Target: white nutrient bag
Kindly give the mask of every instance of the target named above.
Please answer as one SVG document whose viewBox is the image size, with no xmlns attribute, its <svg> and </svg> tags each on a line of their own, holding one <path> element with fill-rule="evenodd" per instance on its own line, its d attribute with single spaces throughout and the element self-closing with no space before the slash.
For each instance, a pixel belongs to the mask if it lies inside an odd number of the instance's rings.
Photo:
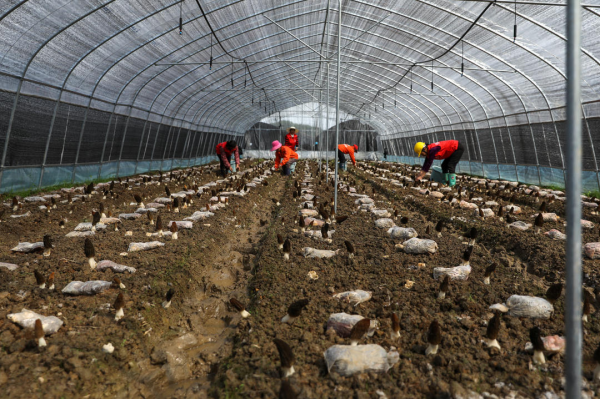
<svg viewBox="0 0 600 399">
<path fill-rule="evenodd" d="M 38 318 L 41 320 L 43 329 L 46 335 L 50 335 L 56 333 L 63 324 L 63 321 L 58 318 L 54 316 L 43 316 L 27 309 L 23 308 L 21 312 L 18 313 L 8 314 L 7 317 L 10 321 L 15 323 L 19 325 L 23 328 L 34 328 L 35 322 Z"/>
<path fill-rule="evenodd" d="M 424 254 L 428 253 L 433 254 L 437 251 L 438 247 L 437 243 L 435 241 L 427 239 L 412 238 L 400 244 L 395 245 L 406 253 L 415 254 Z"/>
<path fill-rule="evenodd" d="M 135 268 L 119 264 L 109 260 L 103 260 L 99 262 L 98 261 L 96 268 L 96 270 L 101 271 L 103 271 L 107 269 L 111 269 L 113 272 L 118 273 L 124 273 L 126 272 L 131 273 L 135 273 L 136 269 Z"/>
<path fill-rule="evenodd" d="M 62 293 L 66 294 L 75 295 L 95 295 L 102 292 L 111 287 L 112 283 L 108 281 L 89 281 L 85 282 L 79 281 L 71 281 L 68 285 L 63 288 Z"/>
<path fill-rule="evenodd" d="M 515 317 L 541 318 L 548 319 L 554 311 L 553 305 L 544 298 L 528 296 L 512 295 L 507 299 L 506 304 L 495 304 L 490 306 L 491 309 L 499 310 L 503 312 L 508 312 L 509 315 Z"/>
<path fill-rule="evenodd" d="M 349 337 L 351 331 L 353 327 L 356 323 L 365 318 L 360 315 L 352 315 L 345 313 L 335 313 L 330 315 L 329 320 L 328 318 L 326 329 L 329 330 L 331 329 L 336 332 L 339 337 L 345 338 Z M 370 326 L 366 336 L 372 337 L 377 329 L 379 324 L 377 320 L 371 319 L 370 322 Z"/>
<path fill-rule="evenodd" d="M 438 280 L 442 278 L 447 275 L 449 276 L 450 280 L 457 280 L 462 281 L 467 280 L 469 276 L 472 269 L 470 265 L 463 265 L 449 268 L 444 268 L 440 267 L 434 268 L 433 273 L 434 279 Z"/>
<path fill-rule="evenodd" d="M 161 242 L 157 241 L 151 241 L 153 242 L 141 243 L 130 243 L 129 246 L 128 251 L 131 252 L 141 251 L 145 250 L 149 250 L 164 246 L 165 244 Z"/>
<path fill-rule="evenodd" d="M 386 232 L 389 234 L 390 238 L 397 239 L 407 240 L 418 236 L 418 234 L 416 230 L 412 228 L 406 228 L 395 226 L 391 228 Z"/>
<path fill-rule="evenodd" d="M 364 302 L 370 300 L 372 296 L 372 292 L 368 291 L 360 290 L 355 290 L 351 291 L 348 291 L 332 295 L 333 297 L 341 301 L 352 304 L 357 305 Z"/>
<path fill-rule="evenodd" d="M 382 219 L 377 219 L 375 222 L 376 227 L 380 228 L 384 228 L 388 229 L 394 227 L 395 225 L 394 221 L 392 219 L 388 218 L 380 218 Z"/>
<path fill-rule="evenodd" d="M 321 250 L 309 247 L 304 247 L 302 250 L 303 256 L 306 258 L 329 258 L 335 256 L 339 251 L 339 249 L 335 251 L 329 250 Z"/>
<path fill-rule="evenodd" d="M 388 352 L 381 346 L 373 344 L 353 346 L 345 345 L 335 345 L 327 349 L 324 353 L 324 357 L 327 364 L 328 372 L 330 373 L 334 372 L 346 377 L 359 373 L 372 372 L 378 372 L 385 373 L 395 364 L 399 361 L 399 353 L 395 350 Z"/>
</svg>

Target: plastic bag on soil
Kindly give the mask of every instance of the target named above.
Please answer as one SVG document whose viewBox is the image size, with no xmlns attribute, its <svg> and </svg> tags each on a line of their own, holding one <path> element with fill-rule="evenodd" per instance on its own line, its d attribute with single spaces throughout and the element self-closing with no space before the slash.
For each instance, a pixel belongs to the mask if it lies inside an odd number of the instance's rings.
<svg viewBox="0 0 600 399">
<path fill-rule="evenodd" d="M 314 238 L 315 239 L 323 239 L 322 234 L 320 230 L 308 230 L 304 232 L 305 236 Z M 335 230 L 329 230 L 326 238 L 331 238 L 332 236 L 335 232 Z"/>
<path fill-rule="evenodd" d="M 351 376 L 358 373 L 373 372 L 378 372 L 385 373 L 399 361 L 399 355 L 397 351 L 393 350 L 388 353 L 383 347 L 374 344 L 353 346 L 345 345 L 335 345 L 327 349 L 324 354 L 325 359 L 329 373 L 335 372 L 342 376 Z"/>
<path fill-rule="evenodd" d="M 118 218 L 110 217 L 106 217 L 108 218 L 101 218 L 100 223 L 105 225 L 116 224 L 121 223 L 121 220 Z"/>
<path fill-rule="evenodd" d="M 153 242 L 141 243 L 130 243 L 128 249 L 129 252 L 134 252 L 138 251 L 149 250 L 164 246 L 165 244 L 161 242 L 157 241 L 151 241 Z"/>
<path fill-rule="evenodd" d="M 134 220 L 142 216 L 141 214 L 137 213 L 124 213 L 126 214 L 121 214 L 120 213 L 119 218 L 127 220 Z"/>
<path fill-rule="evenodd" d="M 336 294 L 333 295 L 333 299 L 334 298 L 347 303 L 354 304 L 355 306 L 367 301 L 371 299 L 372 295 L 372 292 L 361 290 L 354 290 L 352 291 L 348 291 Z"/>
<path fill-rule="evenodd" d="M 65 236 L 68 238 L 78 238 L 87 237 L 95 235 L 95 231 L 87 230 L 89 231 L 74 231 L 70 232 Z"/>
<path fill-rule="evenodd" d="M 509 223 L 509 227 L 517 229 L 523 231 L 527 230 L 533 225 L 520 221 L 516 221 L 510 224 Z"/>
<path fill-rule="evenodd" d="M 461 209 L 478 209 L 478 205 L 477 205 L 473 203 L 467 202 L 463 200 L 461 200 L 459 205 Z"/>
<path fill-rule="evenodd" d="M 165 206 L 165 205 L 160 203 L 152 202 L 145 205 L 149 208 L 155 209 L 164 208 Z"/>
<path fill-rule="evenodd" d="M 390 228 L 387 232 L 389 234 L 390 238 L 407 240 L 411 238 L 417 237 L 418 235 L 417 231 L 413 228 L 404 228 L 396 226 Z"/>
<path fill-rule="evenodd" d="M 444 197 L 444 194 L 438 191 L 432 191 L 434 192 L 430 192 L 430 196 L 437 199 L 440 199 Z"/>
<path fill-rule="evenodd" d="M 317 210 L 311 209 L 302 209 L 299 211 L 299 215 L 301 216 L 308 217 L 306 216 L 315 217 L 319 215 L 319 213 Z"/>
<path fill-rule="evenodd" d="M 310 217 L 306 217 L 308 218 L 305 218 L 305 225 L 308 226 L 309 226 L 311 222 L 313 222 L 313 226 L 318 227 L 322 227 L 325 223 L 325 221 L 323 220 Z"/>
<path fill-rule="evenodd" d="M 458 267 L 446 268 L 438 267 L 433 269 L 433 275 L 434 279 L 438 280 L 446 275 L 448 275 L 451 280 L 458 280 L 462 281 L 467 280 L 472 269 L 470 265 L 456 266 Z"/>
<path fill-rule="evenodd" d="M 543 233 L 546 235 L 550 238 L 554 240 L 566 240 L 566 234 L 563 233 L 558 230 L 554 229 L 551 229 L 550 231 Z"/>
<path fill-rule="evenodd" d="M 131 273 L 135 273 L 136 269 L 132 267 L 127 266 L 118 264 L 109 260 L 103 260 L 99 262 L 98 261 L 96 268 L 99 271 L 103 271 L 107 269 L 111 269 L 113 272 L 120 273 L 124 273 L 126 272 Z"/>
<path fill-rule="evenodd" d="M 144 214 L 149 213 L 147 212 L 153 213 L 157 213 L 158 211 L 158 209 L 156 208 L 147 207 L 145 208 L 140 208 L 136 209 L 135 213 Z"/>
<path fill-rule="evenodd" d="M 593 202 L 586 202 L 582 201 L 582 206 L 587 208 L 591 208 L 593 209 L 598 208 L 598 204 Z"/>
<path fill-rule="evenodd" d="M 39 250 L 43 250 L 44 246 L 43 242 L 30 243 L 28 242 L 22 242 L 24 243 L 20 243 L 15 247 L 10 250 L 14 252 L 29 253 L 34 252 Z"/>
<path fill-rule="evenodd" d="M 384 218 L 388 218 L 392 215 L 391 214 L 388 210 L 382 209 L 376 209 L 372 208 L 370 211 L 375 217 Z"/>
<path fill-rule="evenodd" d="M 154 199 L 153 203 L 166 204 L 171 203 L 171 199 L 170 198 L 161 197 Z"/>
<path fill-rule="evenodd" d="M 554 335 L 551 336 L 541 337 L 544 345 L 544 350 L 551 353 L 563 353 L 565 349 L 566 341 L 565 337 Z M 525 350 L 529 352 L 533 352 L 533 346 L 531 342 L 527 342 L 525 345 Z"/>
<path fill-rule="evenodd" d="M 32 203 L 35 202 L 46 202 L 46 199 L 42 197 L 38 196 L 29 196 L 31 197 L 26 197 L 24 198 L 24 202 Z"/>
<path fill-rule="evenodd" d="M 515 317 L 539 318 L 548 319 L 554 311 L 553 305 L 544 298 L 528 296 L 513 295 L 507 299 L 506 304 L 495 304 L 490 306 L 490 309 L 495 309 L 504 312 L 508 312 L 509 315 Z"/>
<path fill-rule="evenodd" d="M 185 221 L 191 221 L 193 222 L 205 219 L 209 217 L 214 216 L 214 213 L 205 211 L 197 211 L 192 214 L 192 216 L 184 218 Z"/>
<path fill-rule="evenodd" d="M 487 201 L 486 203 L 485 201 L 485 206 L 491 207 L 500 205 L 495 201 Z"/>
<path fill-rule="evenodd" d="M 495 215 L 494 211 L 492 209 L 486 208 L 481 209 L 481 210 L 483 213 L 483 217 L 485 218 L 494 217 Z M 479 217 L 479 209 L 475 209 L 474 211 L 473 209 L 473 216 L 478 217 Z"/>
<path fill-rule="evenodd" d="M 353 327 L 356 323 L 365 318 L 360 315 L 352 315 L 345 313 L 334 313 L 336 314 L 331 314 L 327 322 L 326 330 L 333 329 L 337 334 L 337 335 L 343 338 L 346 338 L 350 336 L 350 332 Z M 372 319 L 370 322 L 370 326 L 368 331 L 367 336 L 372 337 L 378 327 L 378 321 Z"/>
<path fill-rule="evenodd" d="M 0 268 L 4 268 L 10 270 L 8 271 L 13 271 L 19 268 L 19 266 L 15 264 L 8 263 L 2 262 L 0 262 Z"/>
<path fill-rule="evenodd" d="M 329 250 L 321 250 L 309 247 L 304 247 L 302 250 L 303 254 L 305 258 L 329 258 L 334 256 L 339 253 L 339 249 L 335 251 Z"/>
<path fill-rule="evenodd" d="M 427 239 L 412 238 L 400 244 L 397 244 L 396 247 L 402 249 L 405 253 L 414 254 L 422 254 L 429 253 L 433 254 L 437 251 L 438 247 L 437 243 L 435 241 Z"/>
<path fill-rule="evenodd" d="M 193 227 L 193 222 L 191 221 L 168 221 L 170 222 L 166 225 L 169 229 L 173 222 L 176 223 L 178 229 L 192 229 Z"/>
<path fill-rule="evenodd" d="M 94 295 L 102 292 L 111 287 L 112 283 L 107 281 L 89 281 L 85 282 L 79 281 L 71 281 L 68 285 L 63 288 L 62 293 L 66 294 L 75 295 Z"/>
<path fill-rule="evenodd" d="M 379 228 L 387 228 L 387 229 L 391 228 L 395 226 L 395 224 L 393 220 L 389 218 L 380 218 L 382 219 L 377 219 L 375 222 L 375 226 Z"/>
<path fill-rule="evenodd" d="M 84 231 L 88 231 L 92 230 L 92 223 L 88 222 L 82 222 L 84 223 L 80 223 L 75 227 L 74 231 L 79 232 Z M 107 227 L 107 225 L 101 223 L 97 223 L 99 224 L 96 224 L 96 230 L 100 230 L 108 228 Z"/>
<path fill-rule="evenodd" d="M 369 204 L 374 203 L 374 200 L 368 197 L 362 197 L 358 199 L 355 202 L 356 205 Z"/>
<path fill-rule="evenodd" d="M 558 222 L 559 217 L 554 213 L 542 213 L 542 215 L 544 222 Z M 539 214 L 535 214 L 530 216 L 533 218 L 536 218 L 538 215 Z"/>
<path fill-rule="evenodd" d="M 27 217 L 31 215 L 31 212 L 29 211 L 24 214 L 16 215 L 11 215 L 11 218 L 16 218 Z"/>
<path fill-rule="evenodd" d="M 599 259 L 600 257 L 600 242 L 594 242 L 592 243 L 588 243 L 584 245 L 584 252 L 588 258 L 593 259 Z"/>
<path fill-rule="evenodd" d="M 364 211 L 369 211 L 375 208 L 375 204 L 374 203 L 370 203 L 368 204 L 364 204 L 360 205 L 358 209 Z"/>
<path fill-rule="evenodd" d="M 38 318 L 41 320 L 45 335 L 50 335 L 56 333 L 60 328 L 63 324 L 63 321 L 58 318 L 54 316 L 49 316 L 47 317 L 34 312 L 24 308 L 18 313 L 8 314 L 7 317 L 10 321 L 19 325 L 23 328 L 34 328 L 35 322 Z"/>
<path fill-rule="evenodd" d="M 510 212 L 510 209 L 513 208 L 513 213 L 515 214 L 519 214 L 521 213 L 521 209 L 519 206 L 513 205 L 506 205 L 505 207 L 504 205 L 504 210 L 506 213 Z"/>
</svg>

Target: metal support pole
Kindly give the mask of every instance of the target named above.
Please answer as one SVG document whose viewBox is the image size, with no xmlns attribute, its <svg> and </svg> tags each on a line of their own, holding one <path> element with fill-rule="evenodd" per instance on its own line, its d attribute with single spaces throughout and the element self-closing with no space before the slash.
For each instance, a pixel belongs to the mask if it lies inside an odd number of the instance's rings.
<svg viewBox="0 0 600 399">
<path fill-rule="evenodd" d="M 566 244 L 566 304 L 565 315 L 566 337 L 566 365 L 565 369 L 566 379 L 565 393 L 567 398 L 580 398 L 582 383 L 582 309 L 581 302 L 582 298 L 581 233 L 581 179 L 582 157 L 581 84 L 581 61 L 580 57 L 581 35 L 581 15 L 580 0 L 568 0 L 567 13 L 567 47 L 566 51 L 567 67 L 567 180 L 566 184 L 567 198 L 566 209 L 567 213 Z"/>
<path fill-rule="evenodd" d="M 326 75 L 327 85 L 327 101 L 326 116 L 326 120 L 327 120 L 325 128 L 326 136 L 326 182 L 328 185 L 328 180 L 329 172 L 328 166 L 329 138 L 329 132 L 328 128 L 329 120 L 329 104 L 330 99 L 329 94 L 329 63 L 327 63 L 326 66 L 327 71 Z"/>
<path fill-rule="evenodd" d="M 337 150 L 339 143 L 339 134 L 340 116 L 339 112 L 340 98 L 340 83 L 341 61 L 341 54 L 340 50 L 341 46 L 341 35 L 342 13 L 342 0 L 339 0 L 338 19 L 338 30 L 337 53 L 337 78 L 336 85 L 336 139 L 335 150 Z M 338 203 L 337 199 L 338 193 L 338 175 L 339 163 L 335 161 L 335 177 L 334 200 L 334 210 L 337 214 L 337 207 Z"/>
</svg>

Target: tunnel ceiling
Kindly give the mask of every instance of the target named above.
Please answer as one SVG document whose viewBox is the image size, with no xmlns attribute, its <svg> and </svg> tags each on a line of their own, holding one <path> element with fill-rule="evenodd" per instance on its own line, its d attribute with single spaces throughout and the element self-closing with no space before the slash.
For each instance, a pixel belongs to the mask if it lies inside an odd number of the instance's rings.
<svg viewBox="0 0 600 399">
<path fill-rule="evenodd" d="M 116 104 L 117 112 L 150 112 L 170 120 L 180 120 L 192 126 L 217 126 L 240 134 L 270 113 L 304 103 L 326 100 L 328 82 L 330 89 L 330 104 L 335 104 L 339 2 L 322 0 L 278 1 L 261 0 L 227 1 L 38 0 L 20 1 L 4 0 L 0 5 L 0 89 L 44 96 L 49 85 L 65 102 L 92 97 L 99 104 Z M 342 1 L 341 53 L 342 57 L 340 97 L 342 111 L 366 119 L 382 133 L 392 137 L 481 122 L 519 120 L 534 112 L 564 107 L 566 7 L 453 0 L 360 1 L 346 0 Z M 589 6 L 582 9 L 582 100 L 590 103 L 599 99 L 600 59 L 600 8 Z M 512 37 L 515 22 L 518 28 L 516 40 Z M 331 59 L 328 72 L 327 64 L 316 61 Z"/>
</svg>

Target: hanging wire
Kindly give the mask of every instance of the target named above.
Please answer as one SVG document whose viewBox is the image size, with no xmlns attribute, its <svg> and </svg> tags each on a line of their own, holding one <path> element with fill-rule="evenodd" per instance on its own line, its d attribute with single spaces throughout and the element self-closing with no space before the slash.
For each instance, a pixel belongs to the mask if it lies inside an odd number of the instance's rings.
<svg viewBox="0 0 600 399">
<path fill-rule="evenodd" d="M 464 41 L 461 41 L 461 76 L 465 75 L 464 74 Z"/>
<path fill-rule="evenodd" d="M 517 32 L 517 0 L 515 0 L 514 7 L 514 25 L 513 38 L 513 42 L 516 42 Z"/>
<path fill-rule="evenodd" d="M 431 62 L 431 90 L 433 93 L 434 85 L 434 81 L 433 83 L 434 76 L 434 72 L 433 59 Z"/>
<path fill-rule="evenodd" d="M 411 70 L 410 85 L 410 91 L 412 94 L 413 88 L 413 72 L 411 68 Z"/>
<path fill-rule="evenodd" d="M 232 58 L 231 65 L 231 87 L 233 90 L 234 86 L 234 79 L 233 81 L 234 67 L 233 60 Z"/>
<path fill-rule="evenodd" d="M 212 35 L 210 36 L 211 40 L 210 51 L 210 55 L 209 70 L 212 70 L 213 58 L 213 53 L 212 55 L 213 48 Z"/>
<path fill-rule="evenodd" d="M 479 21 L 490 7 L 494 5 L 495 2 L 489 2 L 488 4 L 460 37 L 449 47 L 439 55 L 426 60 L 418 61 L 414 62 L 398 80 L 395 84 L 386 88 L 378 90 L 371 100 L 368 104 L 372 104 L 379 95 L 385 90 L 397 87 L 408 74 L 410 72 L 412 78 L 412 72 L 413 68 L 419 64 L 427 63 L 431 60 L 435 60 L 439 59 L 443 57 L 450 52 L 457 46 L 459 42 L 463 40 L 470 30 L 477 25 Z M 361 112 L 362 106 L 356 111 L 356 113 Z M 412 91 L 412 83 L 411 85 L 411 93 Z"/>
<path fill-rule="evenodd" d="M 182 9 L 183 1 L 185 0 L 181 0 L 180 5 L 180 9 L 179 26 L 179 34 L 182 35 L 182 28 L 183 24 L 182 13 Z"/>
</svg>

